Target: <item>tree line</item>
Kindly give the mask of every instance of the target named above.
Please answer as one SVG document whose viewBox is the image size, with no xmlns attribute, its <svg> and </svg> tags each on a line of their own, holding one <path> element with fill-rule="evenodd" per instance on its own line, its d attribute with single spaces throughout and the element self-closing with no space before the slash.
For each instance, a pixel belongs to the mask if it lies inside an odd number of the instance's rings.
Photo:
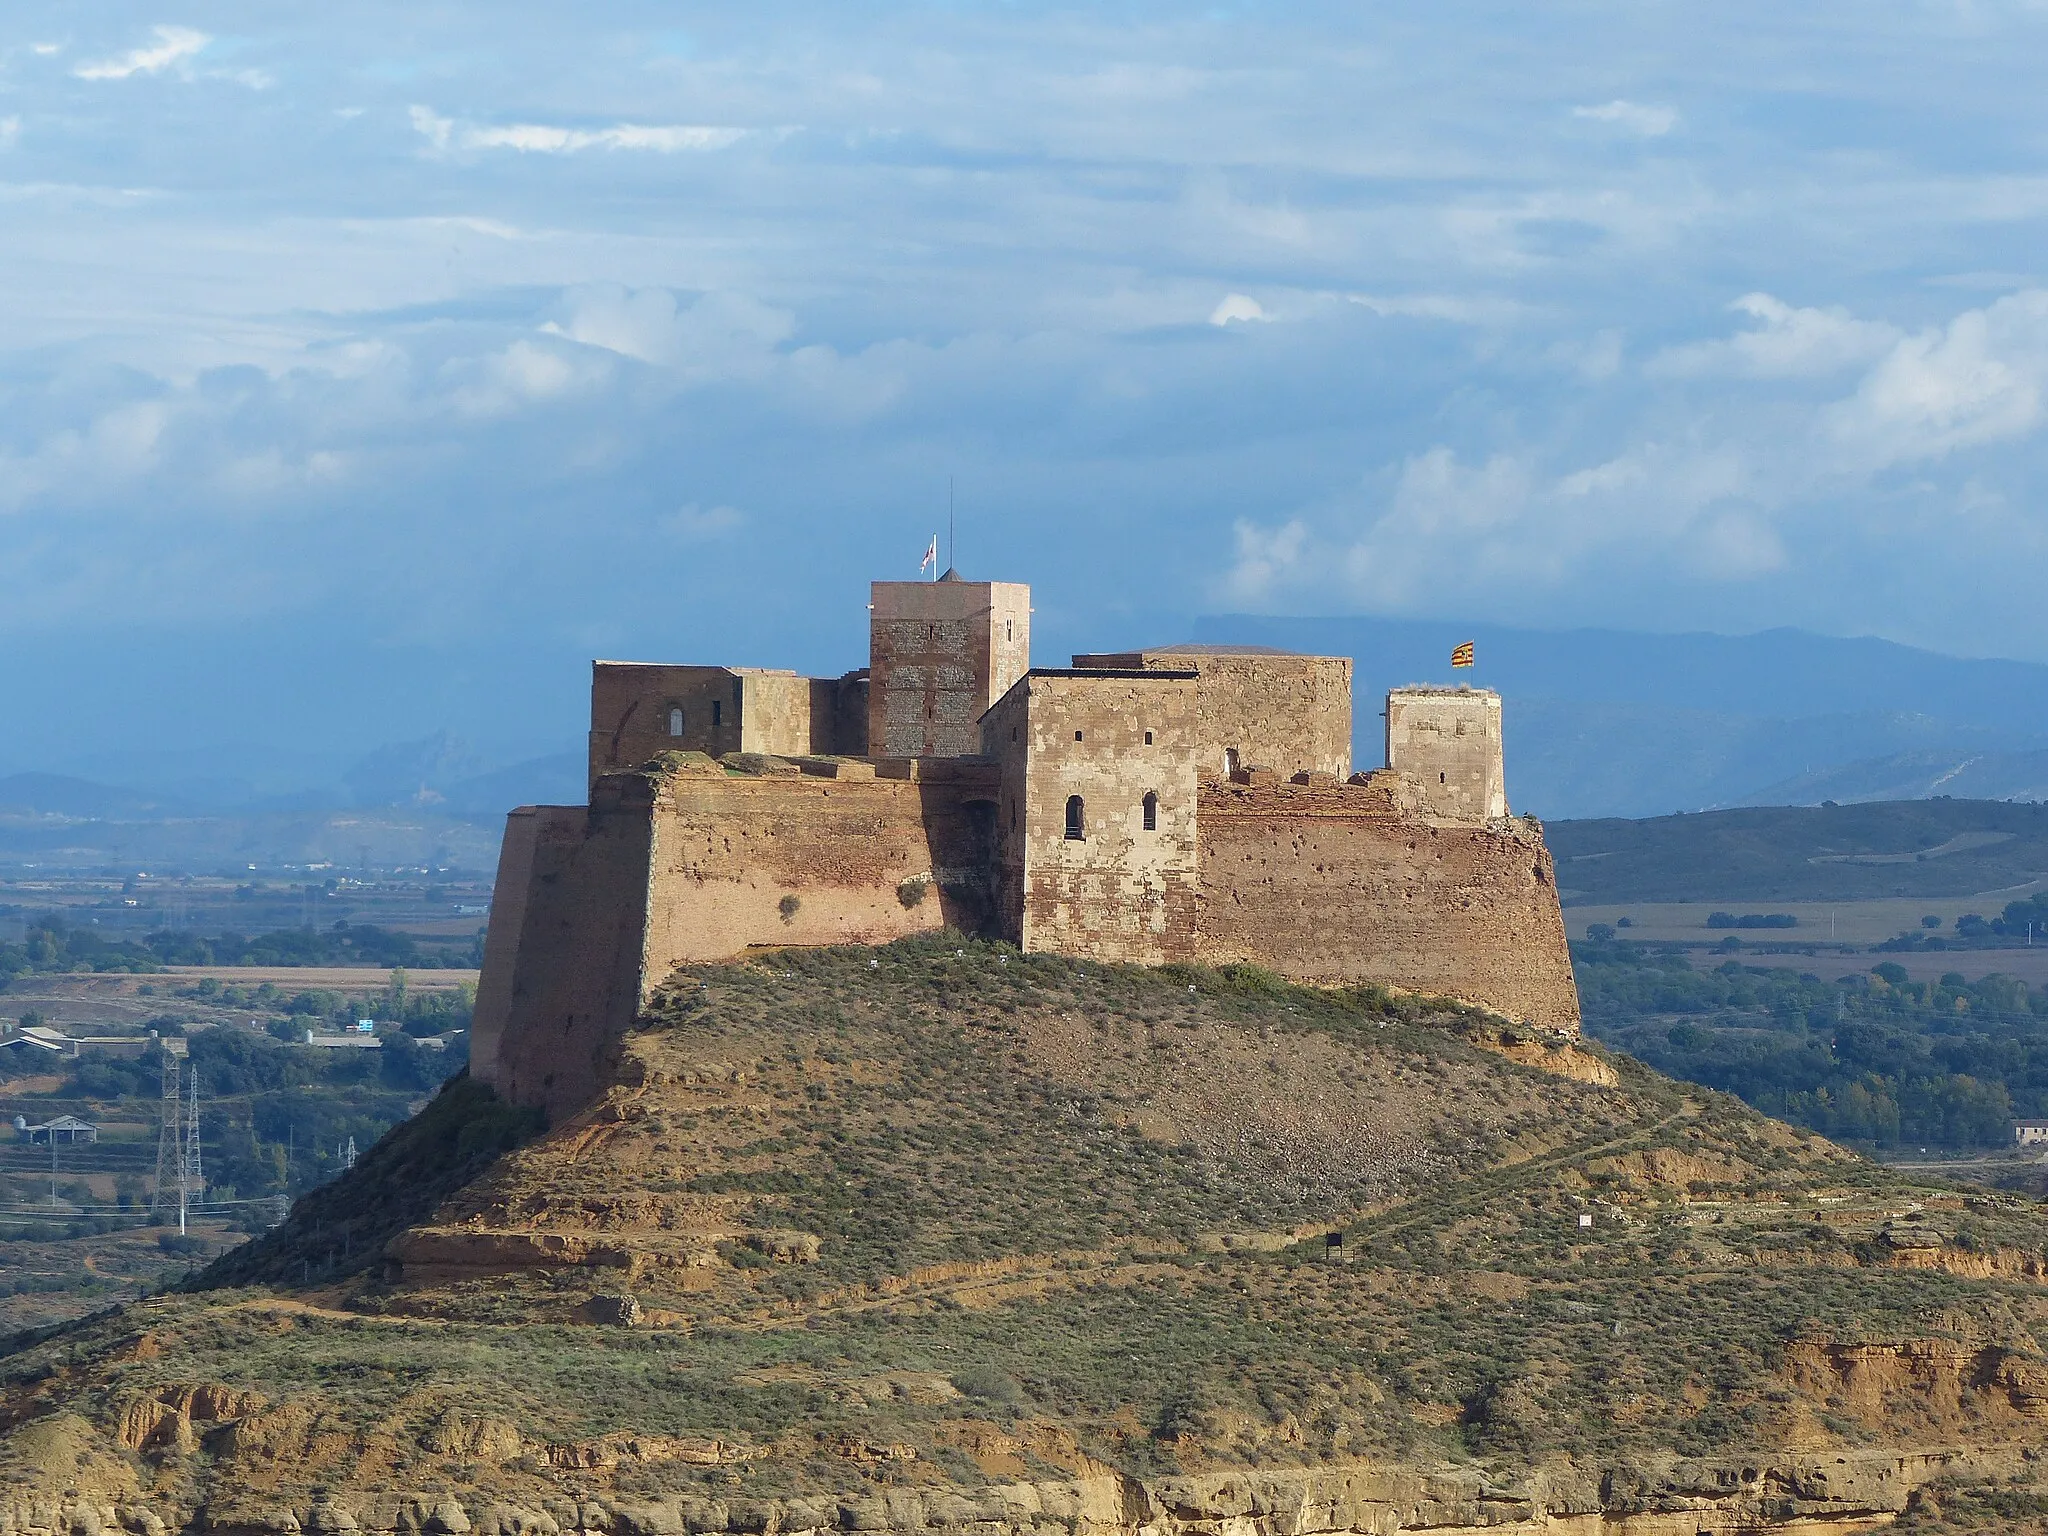
<svg viewBox="0 0 2048 1536">
<path fill-rule="evenodd" d="M 1574 965 L 1588 1032 L 1669 1075 L 1727 1091 L 1766 1113 L 1843 1141 L 1961 1147 L 2010 1144 L 2014 1118 L 2048 1118 L 2048 992 L 2002 974 L 1967 982 L 1958 972 L 1917 983 L 1895 962 L 1827 980 L 1814 972 L 1728 961 L 1711 970 L 1694 969 L 1683 956 L 1625 942 L 1599 940 L 1573 944 Z"/>
</svg>

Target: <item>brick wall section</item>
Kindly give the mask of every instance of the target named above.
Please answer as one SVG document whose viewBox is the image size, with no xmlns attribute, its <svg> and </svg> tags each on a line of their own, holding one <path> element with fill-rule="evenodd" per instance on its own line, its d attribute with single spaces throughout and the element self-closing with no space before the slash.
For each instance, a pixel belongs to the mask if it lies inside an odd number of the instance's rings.
<svg viewBox="0 0 2048 1536">
<path fill-rule="evenodd" d="M 1388 766 L 1410 783 L 1420 813 L 1428 818 L 1467 823 L 1485 822 L 1507 816 L 1501 698 L 1490 690 L 1435 688 L 1402 688 L 1388 694 L 1386 724 Z"/>
<path fill-rule="evenodd" d="M 984 752 L 1002 764 L 1003 801 L 998 813 L 999 904 L 1005 933 L 1027 951 L 1045 950 L 1152 964 L 1192 955 L 1196 898 L 1196 789 L 1201 743 L 1192 673 L 1088 670 L 1031 672 L 984 719 Z M 1069 799 L 1082 799 L 1082 837 L 1067 837 Z M 1143 827 L 1146 795 L 1155 795 L 1155 827 Z"/>
<path fill-rule="evenodd" d="M 1074 667 L 1196 671 L 1198 730 L 1208 750 L 1203 760 L 1204 776 L 1226 776 L 1232 753 L 1238 766 L 1270 766 L 1284 779 L 1299 771 L 1327 772 L 1341 779 L 1351 773 L 1352 665 L 1351 658 L 1175 647 L 1157 650 L 1074 656 Z"/>
<path fill-rule="evenodd" d="M 1329 984 L 1377 981 L 1403 989 L 1456 997 L 1540 1026 L 1577 1029 L 1579 1014 L 1550 856 L 1533 824 L 1429 825 L 1400 813 L 1391 774 L 1377 773 L 1367 785 L 1339 787 L 1204 785 L 1200 807 L 1202 886 L 1199 954 L 1208 962 L 1252 961 L 1299 980 Z"/>
<path fill-rule="evenodd" d="M 979 717 L 1029 668 L 1030 588 L 1021 584 L 946 580 L 933 582 L 877 582 L 872 584 L 868 750 L 875 757 L 968 756 L 980 751 Z"/>
</svg>

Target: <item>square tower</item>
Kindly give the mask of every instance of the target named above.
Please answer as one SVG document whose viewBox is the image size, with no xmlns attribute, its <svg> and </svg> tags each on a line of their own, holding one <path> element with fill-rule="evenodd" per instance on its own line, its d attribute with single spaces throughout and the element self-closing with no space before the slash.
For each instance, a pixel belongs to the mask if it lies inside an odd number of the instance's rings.
<svg viewBox="0 0 2048 1536">
<path fill-rule="evenodd" d="M 1199 895 L 1197 823 L 1198 765 L 1205 752 L 1198 724 L 1195 672 L 1093 668 L 1031 671 L 982 718 L 983 753 L 1002 765 L 995 831 L 999 920 L 1004 934 L 1026 951 L 1051 951 L 1148 964 L 1193 956 Z"/>
<path fill-rule="evenodd" d="M 875 757 L 969 756 L 981 752 L 979 718 L 1029 670 L 1030 592 L 1025 583 L 965 582 L 951 571 L 935 582 L 876 582 L 872 584 L 868 752 Z"/>
<path fill-rule="evenodd" d="M 1386 701 L 1387 766 L 1398 774 L 1425 816 L 1452 822 L 1483 823 L 1506 817 L 1501 697 L 1493 691 L 1466 688 L 1414 687 L 1391 690 Z"/>
</svg>

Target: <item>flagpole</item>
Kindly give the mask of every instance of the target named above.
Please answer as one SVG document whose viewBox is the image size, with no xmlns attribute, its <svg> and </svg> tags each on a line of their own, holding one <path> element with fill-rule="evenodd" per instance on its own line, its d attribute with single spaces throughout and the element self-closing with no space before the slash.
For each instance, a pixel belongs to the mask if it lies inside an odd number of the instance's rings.
<svg viewBox="0 0 2048 1536">
<path fill-rule="evenodd" d="M 954 477 L 949 474 L 949 493 L 948 566 L 957 570 L 957 529 L 955 511 Z"/>
</svg>

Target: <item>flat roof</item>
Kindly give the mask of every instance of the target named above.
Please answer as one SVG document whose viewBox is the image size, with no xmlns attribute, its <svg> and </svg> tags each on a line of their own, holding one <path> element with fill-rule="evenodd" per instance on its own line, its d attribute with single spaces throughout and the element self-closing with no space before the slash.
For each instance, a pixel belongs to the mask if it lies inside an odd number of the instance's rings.
<svg viewBox="0 0 2048 1536">
<path fill-rule="evenodd" d="M 1154 655 L 1284 657 L 1303 659 L 1351 659 L 1340 655 L 1297 651 L 1268 645 L 1188 642 L 1181 642 L 1167 645 L 1131 647 L 1093 653 L 1076 653 L 1083 656 Z"/>
<path fill-rule="evenodd" d="M 771 668 L 713 663 L 665 662 L 632 661 L 600 658 L 592 660 L 593 667 L 609 667 L 672 670 L 716 671 L 740 675 L 799 676 L 794 669 Z"/>
<path fill-rule="evenodd" d="M 1026 676 L 1095 679 L 1174 680 L 1195 680 L 1200 675 L 1193 669 L 1096 668 L 1092 667 L 1043 668 L 1033 667 Z"/>
</svg>

